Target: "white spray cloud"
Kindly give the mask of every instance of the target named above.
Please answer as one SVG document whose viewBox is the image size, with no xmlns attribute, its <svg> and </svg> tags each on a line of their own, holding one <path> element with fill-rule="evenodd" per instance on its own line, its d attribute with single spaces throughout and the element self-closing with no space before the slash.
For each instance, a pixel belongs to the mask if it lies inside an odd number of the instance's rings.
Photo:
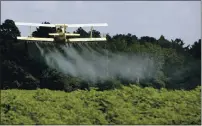
<svg viewBox="0 0 202 126">
<path fill-rule="evenodd" d="M 135 54 L 130 55 L 126 53 L 116 53 L 110 52 L 104 49 L 100 49 L 99 52 L 89 46 L 82 46 L 80 51 L 71 46 L 61 46 L 61 47 L 64 51 L 65 56 L 59 52 L 60 51 L 56 48 L 50 50 L 49 49 L 47 53 L 44 53 L 44 49 L 38 44 L 36 44 L 37 48 L 39 49 L 41 54 L 44 58 L 47 65 L 52 68 L 56 69 L 61 72 L 75 77 L 80 77 L 84 79 L 84 80 L 97 81 L 98 79 L 102 79 L 104 80 L 113 77 L 120 77 L 129 80 L 136 80 L 137 78 L 142 79 L 151 78 L 155 75 L 153 74 L 156 70 L 154 61 L 151 57 L 147 56 L 142 56 Z"/>
</svg>

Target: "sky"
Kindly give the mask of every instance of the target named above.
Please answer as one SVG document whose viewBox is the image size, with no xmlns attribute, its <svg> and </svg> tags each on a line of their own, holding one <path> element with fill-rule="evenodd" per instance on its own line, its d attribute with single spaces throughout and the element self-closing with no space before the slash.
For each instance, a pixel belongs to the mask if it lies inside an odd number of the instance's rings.
<svg viewBox="0 0 202 126">
<path fill-rule="evenodd" d="M 148 36 L 154 37 L 158 39 L 162 35 L 164 35 L 166 39 L 170 40 L 172 39 L 181 38 L 187 45 L 192 44 L 196 41 L 201 38 L 201 14 L 202 12 L 200 7 L 201 5 L 200 1 L 1 1 L 1 23 L 5 21 L 5 19 L 11 19 L 15 21 L 21 22 L 40 23 L 47 21 L 51 23 L 64 23 L 68 24 L 89 23 L 108 23 L 109 27 L 100 27 L 95 29 L 98 30 L 102 33 L 109 33 L 110 35 L 121 34 L 125 34 L 130 33 L 136 35 L 137 37 Z M 27 36 L 29 33 L 29 27 L 23 26 L 18 26 L 21 32 L 21 36 Z M 76 30 L 76 28 L 70 29 L 70 31 Z M 83 28 L 88 31 L 91 28 Z M 35 28 L 31 29 L 35 31 Z"/>
</svg>

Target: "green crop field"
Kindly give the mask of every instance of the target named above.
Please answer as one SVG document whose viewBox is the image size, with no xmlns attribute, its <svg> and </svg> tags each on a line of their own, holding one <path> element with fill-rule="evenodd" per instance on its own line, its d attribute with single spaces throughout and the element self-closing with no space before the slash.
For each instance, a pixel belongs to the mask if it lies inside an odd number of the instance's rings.
<svg viewBox="0 0 202 126">
<path fill-rule="evenodd" d="M 188 91 L 182 90 L 177 90 L 157 89 L 146 87 L 148 88 L 141 88 L 137 86 L 131 85 L 133 86 L 124 86 L 120 89 L 111 90 L 107 91 L 97 91 L 93 89 L 89 91 L 79 90 L 68 93 L 61 91 L 52 91 L 47 89 L 29 90 L 1 90 L 1 124 L 182 124 L 201 124 L 201 87 L 198 87 L 192 90 Z"/>
</svg>

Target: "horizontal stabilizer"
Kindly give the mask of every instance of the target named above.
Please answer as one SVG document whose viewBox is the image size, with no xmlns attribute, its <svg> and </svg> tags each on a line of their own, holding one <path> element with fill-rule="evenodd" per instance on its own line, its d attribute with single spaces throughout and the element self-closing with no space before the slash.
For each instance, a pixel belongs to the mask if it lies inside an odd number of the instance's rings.
<svg viewBox="0 0 202 126">
<path fill-rule="evenodd" d="M 17 37 L 18 40 L 23 40 L 36 41 L 46 41 L 53 42 L 55 40 L 52 38 L 44 38 L 30 37 Z"/>
<path fill-rule="evenodd" d="M 37 26 L 50 27 L 55 27 L 55 25 L 53 24 L 47 24 L 33 23 L 27 23 L 19 22 L 15 22 L 15 25 L 19 25 L 28 26 Z"/>
<path fill-rule="evenodd" d="M 70 38 L 72 39 L 67 39 L 71 42 L 76 42 L 85 41 L 83 42 L 88 41 L 106 41 L 106 38 Z"/>
<path fill-rule="evenodd" d="M 66 36 L 80 36 L 80 34 L 69 33 L 65 33 Z M 58 33 L 49 33 L 49 35 L 56 36 L 61 35 Z"/>
</svg>

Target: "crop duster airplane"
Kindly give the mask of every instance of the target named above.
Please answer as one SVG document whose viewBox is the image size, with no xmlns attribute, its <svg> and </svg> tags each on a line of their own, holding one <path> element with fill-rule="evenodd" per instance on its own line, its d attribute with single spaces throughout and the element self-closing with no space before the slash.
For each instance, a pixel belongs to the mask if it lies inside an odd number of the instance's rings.
<svg viewBox="0 0 202 126">
<path fill-rule="evenodd" d="M 49 24 L 31 23 L 19 22 L 15 22 L 15 25 L 19 25 L 28 26 L 30 27 L 30 33 L 31 31 L 31 27 L 33 26 L 38 27 L 36 26 L 47 27 L 54 27 L 58 30 L 57 31 L 56 33 L 49 33 L 50 36 L 53 36 L 53 38 L 44 38 L 28 36 L 29 37 L 22 37 L 18 36 L 17 39 L 17 40 L 32 41 L 48 42 L 59 43 L 67 43 L 84 42 L 102 41 L 106 41 L 106 37 L 97 38 L 93 38 L 92 35 L 93 26 L 94 27 L 104 26 L 108 26 L 108 24 L 107 23 L 103 23 L 87 24 Z M 80 34 L 71 33 L 67 33 L 66 31 L 68 27 L 91 27 L 91 31 L 90 38 L 72 38 L 70 37 L 80 36 Z"/>
</svg>

